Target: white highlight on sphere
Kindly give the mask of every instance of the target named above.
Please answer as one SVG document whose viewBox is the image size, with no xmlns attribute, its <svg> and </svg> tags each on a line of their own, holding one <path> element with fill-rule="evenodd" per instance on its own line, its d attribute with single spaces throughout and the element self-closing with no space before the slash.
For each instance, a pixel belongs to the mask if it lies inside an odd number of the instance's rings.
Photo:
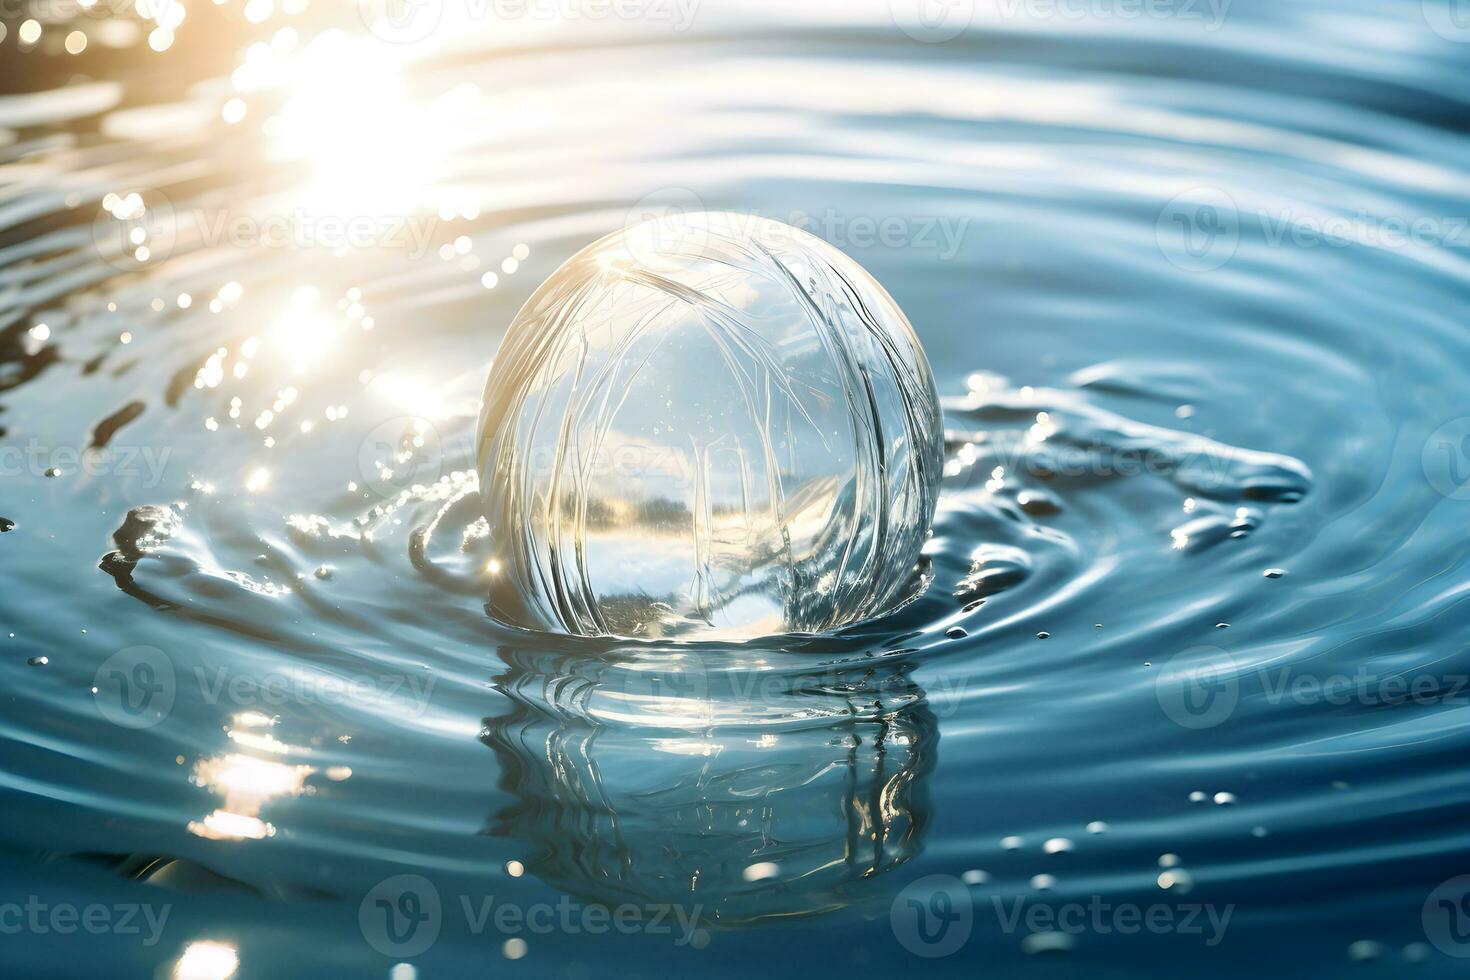
<svg viewBox="0 0 1470 980">
<path fill-rule="evenodd" d="M 493 549 L 506 567 L 492 585 L 490 609 L 501 619 L 531 629 L 591 636 L 738 639 L 785 632 L 827 630 L 884 613 L 914 591 L 914 569 L 933 517 L 942 465 L 942 422 L 930 369 L 910 324 L 883 288 L 851 258 L 805 231 L 753 215 L 701 212 L 671 215 L 607 236 L 571 258 L 524 304 L 508 331 L 487 383 L 478 436 L 481 486 Z"/>
</svg>

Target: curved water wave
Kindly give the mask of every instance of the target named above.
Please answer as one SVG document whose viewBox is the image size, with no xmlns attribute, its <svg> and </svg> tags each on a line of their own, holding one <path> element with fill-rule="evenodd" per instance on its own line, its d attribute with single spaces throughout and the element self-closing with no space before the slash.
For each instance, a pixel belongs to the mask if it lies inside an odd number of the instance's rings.
<svg viewBox="0 0 1470 980">
<path fill-rule="evenodd" d="M 704 10 L 686 33 L 637 22 L 595 36 L 576 23 L 529 34 L 472 24 L 436 49 L 378 41 L 352 17 L 313 10 L 254 55 L 203 44 L 104 83 L 61 84 L 106 67 L 40 48 L 0 59 L 0 77 L 40 91 L 0 101 L 0 549 L 4 565 L 4 866 L 15 886 L 56 896 L 189 894 L 159 945 L 107 945 L 108 963 L 171 970 L 192 942 L 233 945 L 243 969 L 381 972 L 402 959 L 452 974 L 480 968 L 509 936 L 472 927 L 478 903 L 703 906 L 699 940 L 527 933 L 529 964 L 550 972 L 672 964 L 709 946 L 697 969 L 909 971 L 915 961 L 889 913 L 921 878 L 950 875 L 978 917 L 968 943 L 937 970 L 1018 974 L 1045 948 L 1058 975 L 1138 976 L 1163 956 L 1206 976 L 1271 962 L 1304 975 L 1336 975 L 1352 949 L 1367 974 L 1451 973 L 1430 894 L 1462 871 L 1466 568 L 1467 194 L 1465 45 L 1440 6 L 1235 2 L 1220 20 L 1046 17 L 1039 5 L 977 5 L 969 29 L 942 41 L 883 4 L 842 4 L 840 30 L 793 4 Z M 589 241 L 660 208 L 748 211 L 802 225 L 863 263 L 913 320 L 946 401 L 946 478 L 912 602 L 849 630 L 731 645 L 575 642 L 498 627 L 484 611 L 496 573 L 472 471 L 480 392 L 504 325 L 543 277 Z M 1087 930 L 1064 941 L 996 928 L 994 902 L 1088 903 L 1233 906 L 1224 941 Z M 441 934 L 422 955 L 375 947 L 357 915 L 376 887 L 420 874 L 442 902 Z M 38 942 L 13 969 L 55 973 L 57 949 Z M 191 19 L 234 38 L 227 8 Z"/>
</svg>

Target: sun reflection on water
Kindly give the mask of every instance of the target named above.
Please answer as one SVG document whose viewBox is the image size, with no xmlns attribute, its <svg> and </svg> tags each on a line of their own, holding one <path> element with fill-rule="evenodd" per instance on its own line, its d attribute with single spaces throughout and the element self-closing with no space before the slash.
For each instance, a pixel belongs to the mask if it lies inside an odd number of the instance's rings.
<svg viewBox="0 0 1470 980">
<path fill-rule="evenodd" d="M 234 945 L 216 941 L 202 940 L 189 943 L 175 965 L 173 971 L 174 980 L 224 980 L 235 975 L 239 965 L 238 951 Z"/>
<path fill-rule="evenodd" d="M 258 840 L 273 836 L 277 828 L 260 817 L 262 805 L 273 798 L 298 796 L 309 790 L 304 781 L 317 770 L 312 766 L 288 764 L 244 753 L 229 754 L 198 760 L 190 777 L 193 783 L 223 796 L 223 805 L 200 820 L 188 822 L 187 829 L 197 836 L 218 840 Z M 235 727 L 228 731 L 229 738 L 241 747 L 279 755 L 291 751 L 291 747 L 271 736 L 268 731 L 251 731 L 270 727 L 274 720 L 258 712 L 244 712 L 234 717 Z"/>
<path fill-rule="evenodd" d="M 253 48 L 235 82 L 238 88 L 283 83 L 289 92 L 280 112 L 265 125 L 269 146 L 275 158 L 310 160 L 313 177 L 301 193 L 300 204 L 310 212 L 340 216 L 406 214 L 425 206 L 425 195 L 442 174 L 448 154 L 454 99 L 418 104 L 406 94 L 398 54 L 384 46 L 331 30 L 319 34 L 295 57 L 279 57 L 269 48 Z"/>
</svg>

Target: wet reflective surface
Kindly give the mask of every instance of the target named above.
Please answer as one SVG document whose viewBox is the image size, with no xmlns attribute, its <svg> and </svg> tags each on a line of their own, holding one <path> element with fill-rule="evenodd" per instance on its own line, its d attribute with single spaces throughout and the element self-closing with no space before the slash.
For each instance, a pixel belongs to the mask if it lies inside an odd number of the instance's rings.
<svg viewBox="0 0 1470 980">
<path fill-rule="evenodd" d="M 5 892 L 27 924 L 1 937 L 8 964 L 27 975 L 589 975 L 909 973 L 1108 977 L 1151 973 L 1455 976 L 1470 948 L 1465 780 L 1470 422 L 1466 422 L 1469 31 L 1449 4 L 1255 3 L 1125 17 L 1124 6 L 959 5 L 968 27 L 911 4 L 656 6 L 641 16 L 505 16 L 447 3 L 428 21 L 253 2 L 8 18 L 1 53 L 0 201 L 0 784 Z M 506 324 L 547 274 L 588 243 L 654 208 L 754 211 L 805 228 L 856 258 L 910 316 L 944 405 L 945 473 L 920 596 L 890 615 L 841 633 L 742 645 L 561 641 L 497 625 L 485 612 L 501 564 L 482 518 L 474 439 L 483 386 Z"/>
</svg>

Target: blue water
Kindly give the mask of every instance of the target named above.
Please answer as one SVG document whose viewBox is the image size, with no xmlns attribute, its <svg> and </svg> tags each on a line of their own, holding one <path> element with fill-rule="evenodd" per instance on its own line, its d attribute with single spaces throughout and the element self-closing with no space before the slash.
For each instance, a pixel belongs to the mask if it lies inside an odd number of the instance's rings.
<svg viewBox="0 0 1470 980">
<path fill-rule="evenodd" d="M 699 5 L 687 25 L 667 3 L 645 17 L 498 18 L 450 2 L 425 38 L 383 40 L 350 8 L 193 6 L 159 53 L 134 13 L 46 21 L 32 46 L 15 18 L 0 45 L 0 293 L 0 690 L 0 973 L 29 976 L 385 976 L 940 975 L 1026 977 L 1460 975 L 1470 946 L 1467 605 L 1470 582 L 1470 261 L 1470 27 L 1449 3 L 1232 2 L 1216 18 L 1208 5 L 964 3 L 918 20 L 896 3 Z M 920 598 L 885 619 L 839 635 L 744 646 L 562 643 L 497 627 L 483 609 L 495 565 L 480 520 L 473 440 L 482 386 L 506 324 L 533 289 L 573 252 L 652 207 L 738 210 L 799 222 L 860 261 L 903 307 L 925 346 L 945 407 L 947 468 Z M 59 920 L 95 903 L 91 929 Z M 91 38 L 79 55 L 62 47 L 74 27 Z"/>
</svg>

